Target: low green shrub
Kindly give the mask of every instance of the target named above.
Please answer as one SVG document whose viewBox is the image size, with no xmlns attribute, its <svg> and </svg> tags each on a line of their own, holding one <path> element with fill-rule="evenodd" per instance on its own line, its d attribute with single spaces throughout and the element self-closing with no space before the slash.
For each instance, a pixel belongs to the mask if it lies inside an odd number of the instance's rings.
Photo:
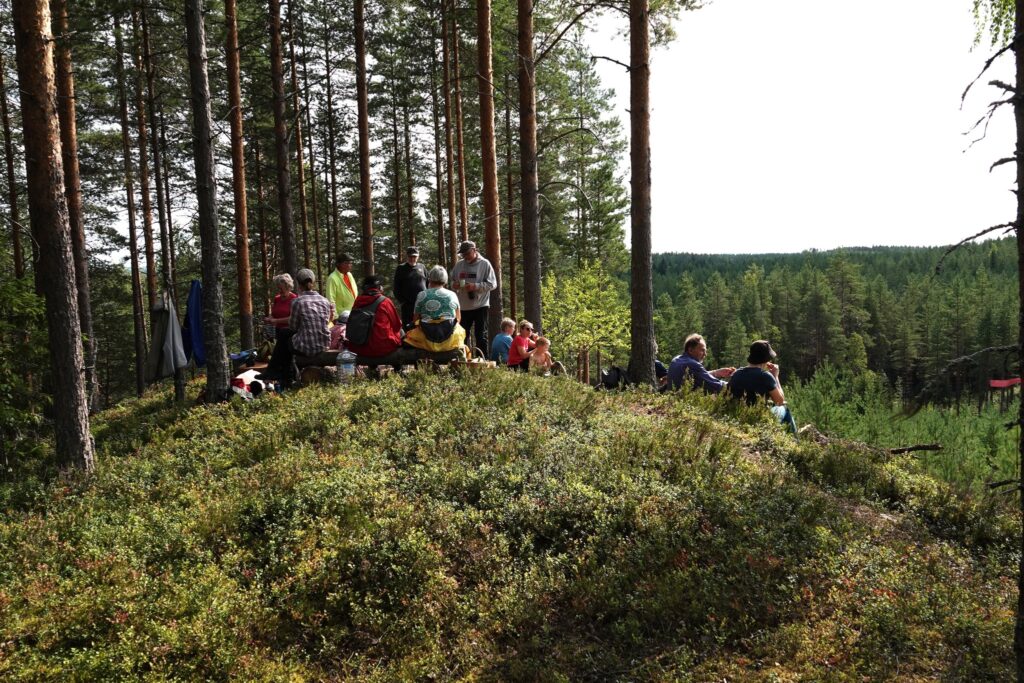
<svg viewBox="0 0 1024 683">
<path fill-rule="evenodd" d="M 883 481 L 900 481 L 890 505 L 919 515 L 927 479 L 892 462 L 851 463 L 825 449 L 797 443 L 760 411 L 698 396 L 594 392 L 570 380 L 495 373 L 464 377 L 419 374 L 304 390 L 277 397 L 181 410 L 157 395 L 123 406 L 99 421 L 97 437 L 103 456 L 94 479 L 38 481 L 31 504 L 7 506 L 0 528 L 0 678 L 16 680 L 226 679 L 513 680 L 705 679 L 699 671 L 755 680 L 771 658 L 813 680 L 830 671 L 882 678 L 907 665 L 996 678 L 1006 672 L 999 642 L 1009 642 L 1012 589 L 1000 564 L 977 568 L 971 554 L 916 531 L 914 540 L 876 534 L 871 501 L 885 500 Z"/>
</svg>

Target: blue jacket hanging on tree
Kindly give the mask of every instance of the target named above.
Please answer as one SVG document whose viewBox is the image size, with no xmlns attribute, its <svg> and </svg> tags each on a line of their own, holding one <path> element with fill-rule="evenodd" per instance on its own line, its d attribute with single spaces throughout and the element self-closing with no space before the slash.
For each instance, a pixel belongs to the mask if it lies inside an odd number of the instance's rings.
<svg viewBox="0 0 1024 683">
<path fill-rule="evenodd" d="M 200 280 L 192 280 L 187 302 L 186 313 L 183 326 L 182 337 L 186 355 L 194 360 L 197 367 L 205 366 L 206 360 L 203 331 L 202 286 Z"/>
</svg>

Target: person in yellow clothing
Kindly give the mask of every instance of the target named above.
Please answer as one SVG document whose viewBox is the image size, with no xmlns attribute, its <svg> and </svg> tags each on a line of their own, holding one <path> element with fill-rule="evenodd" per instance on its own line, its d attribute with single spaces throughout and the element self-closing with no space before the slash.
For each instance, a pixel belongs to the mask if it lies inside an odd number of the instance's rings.
<svg viewBox="0 0 1024 683">
<path fill-rule="evenodd" d="M 460 324 L 461 312 L 457 295 L 444 287 L 448 279 L 448 274 L 444 267 L 436 265 L 427 274 L 428 288 L 417 295 L 414 308 L 414 325 L 408 332 L 404 341 L 406 345 L 434 352 L 453 351 L 463 346 L 466 333 Z"/>
<path fill-rule="evenodd" d="M 336 317 L 345 312 L 351 311 L 358 293 L 355 277 L 351 274 L 353 258 L 347 254 L 343 253 L 336 258 L 336 270 L 331 272 L 327 280 L 325 294 L 326 298 L 334 304 Z"/>
</svg>

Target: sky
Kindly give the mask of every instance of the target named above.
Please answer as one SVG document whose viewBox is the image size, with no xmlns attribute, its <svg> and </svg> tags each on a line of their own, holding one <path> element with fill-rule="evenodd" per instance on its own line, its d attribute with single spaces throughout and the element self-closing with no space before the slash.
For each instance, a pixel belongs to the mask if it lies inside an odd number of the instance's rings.
<svg viewBox="0 0 1024 683">
<path fill-rule="evenodd" d="M 970 145 L 981 134 L 964 135 L 1001 93 L 984 84 L 993 78 L 1012 81 L 1012 53 L 1003 56 L 972 90 L 961 110 L 960 95 L 993 51 L 986 41 L 975 48 L 971 0 L 862 0 L 856 4 L 806 0 L 714 0 L 701 10 L 684 13 L 675 25 L 677 37 L 671 44 L 651 52 L 652 235 L 654 252 L 737 253 L 794 252 L 850 246 L 901 245 L 948 245 L 1014 217 L 1012 164 L 988 172 L 993 161 L 1013 154 L 1013 110 L 1004 106 L 994 117 L 984 140 Z M 593 54 L 628 62 L 628 37 L 615 35 L 625 18 L 603 17 L 591 42 Z M 616 109 L 628 136 L 628 75 L 622 67 L 600 59 L 595 63 L 605 85 L 616 89 Z M 628 155 L 621 164 L 628 184 Z"/>
</svg>

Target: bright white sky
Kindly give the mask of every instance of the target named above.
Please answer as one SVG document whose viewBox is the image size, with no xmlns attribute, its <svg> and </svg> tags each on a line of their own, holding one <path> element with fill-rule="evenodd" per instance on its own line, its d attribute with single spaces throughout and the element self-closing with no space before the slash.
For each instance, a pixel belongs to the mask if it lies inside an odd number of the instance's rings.
<svg viewBox="0 0 1024 683">
<path fill-rule="evenodd" d="M 987 172 L 992 162 L 1013 153 L 1012 109 L 1004 106 L 993 120 L 985 140 L 967 149 L 976 135 L 963 135 L 1001 93 L 984 84 L 992 78 L 1012 80 L 1012 54 L 1005 55 L 973 90 L 961 112 L 960 95 L 991 53 L 986 43 L 972 50 L 975 29 L 969 0 L 863 0 L 854 4 L 807 0 L 716 0 L 703 9 L 681 15 L 674 43 L 653 52 L 651 76 L 653 241 L 654 252 L 744 253 L 787 252 L 848 246 L 952 244 L 987 227 L 1013 219 L 1012 165 Z M 628 62 L 628 38 L 613 36 L 625 18 L 604 17 L 592 42 L 594 53 Z M 604 83 L 616 90 L 619 116 L 628 135 L 628 76 L 621 67 L 600 59 L 596 64 Z M 622 165 L 628 181 L 628 157 Z"/>
</svg>

